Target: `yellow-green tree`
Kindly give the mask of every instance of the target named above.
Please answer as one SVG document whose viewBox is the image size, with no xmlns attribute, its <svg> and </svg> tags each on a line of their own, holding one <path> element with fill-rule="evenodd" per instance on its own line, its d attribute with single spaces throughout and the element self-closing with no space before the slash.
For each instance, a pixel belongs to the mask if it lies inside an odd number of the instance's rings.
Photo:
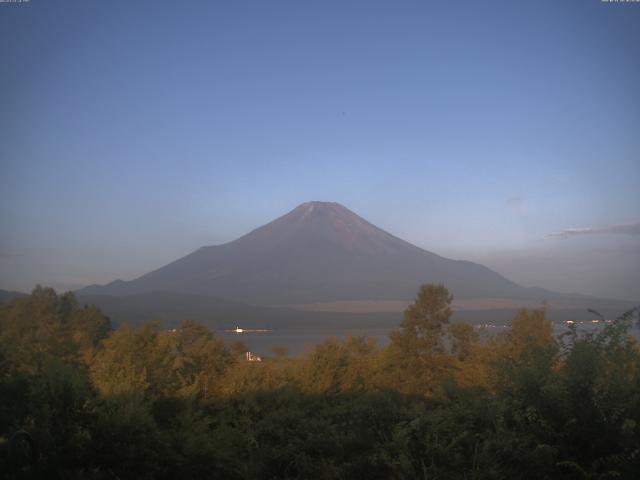
<svg viewBox="0 0 640 480">
<path fill-rule="evenodd" d="M 404 318 L 399 329 L 391 334 L 391 344 L 388 351 L 392 378 L 395 385 L 401 392 L 430 395 L 437 387 L 437 383 L 443 378 L 450 366 L 450 357 L 447 352 L 445 341 L 446 328 L 452 313 L 451 308 L 452 296 L 443 284 L 425 284 L 420 287 L 415 302 L 404 311 Z"/>
<path fill-rule="evenodd" d="M 374 339 L 368 339 L 364 337 L 350 336 L 343 342 L 333 337 L 321 344 L 316 346 L 302 361 L 298 373 L 299 382 L 304 392 L 317 394 L 373 390 L 375 385 L 375 366 L 379 354 L 379 350 Z"/>
<path fill-rule="evenodd" d="M 73 293 L 69 292 L 58 296 L 53 289 L 37 286 L 30 295 L 0 306 L 0 345 L 8 362 L 26 374 L 37 374 L 53 357 L 68 363 L 82 363 L 88 361 L 99 342 L 108 335 L 111 329 L 109 321 L 96 306 L 80 307 Z"/>
<path fill-rule="evenodd" d="M 125 324 L 102 343 L 102 347 L 96 355 L 91 367 L 93 382 L 103 394 L 111 395 L 122 394 L 140 394 L 155 398 L 166 396 L 209 396 L 220 390 L 220 379 L 231 362 L 231 356 L 226 352 L 223 342 L 219 339 L 206 327 L 187 321 L 177 329 L 163 330 L 158 322 L 149 322 L 136 329 Z"/>
</svg>

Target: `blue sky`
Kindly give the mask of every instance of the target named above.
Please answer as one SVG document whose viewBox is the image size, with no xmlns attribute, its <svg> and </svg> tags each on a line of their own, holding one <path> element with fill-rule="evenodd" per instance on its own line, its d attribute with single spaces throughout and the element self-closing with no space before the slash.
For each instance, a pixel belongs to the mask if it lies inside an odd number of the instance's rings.
<svg viewBox="0 0 640 480">
<path fill-rule="evenodd" d="M 385 229 L 424 248 L 448 256 L 481 261 L 519 282 L 561 290 L 640 299 L 640 234 L 600 233 L 540 240 L 569 228 L 603 227 L 640 222 L 640 4 L 604 3 L 600 1 L 313 2 L 32 0 L 21 4 L 0 4 L 0 288 L 28 290 L 37 282 L 68 288 L 120 278 L 130 279 L 205 245 L 227 242 L 309 200 L 338 201 Z"/>
</svg>

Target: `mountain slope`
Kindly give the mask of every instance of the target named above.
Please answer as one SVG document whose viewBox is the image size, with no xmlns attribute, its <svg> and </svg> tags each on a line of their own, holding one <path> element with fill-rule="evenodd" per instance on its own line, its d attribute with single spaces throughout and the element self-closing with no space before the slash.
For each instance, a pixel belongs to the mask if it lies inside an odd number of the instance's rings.
<svg viewBox="0 0 640 480">
<path fill-rule="evenodd" d="M 131 281 L 116 281 L 104 286 L 91 286 L 81 290 L 79 294 L 130 295 L 157 291 L 210 296 L 256 304 L 279 305 L 344 300 L 384 299 L 412 299 L 418 286 L 426 282 L 442 282 L 459 298 L 483 298 L 551 299 L 563 296 L 542 290 L 521 287 L 484 266 L 467 261 L 451 260 L 419 248 L 378 228 L 338 203 L 309 202 L 299 206 L 287 214 L 227 244 L 203 247 L 180 259 Z"/>
<path fill-rule="evenodd" d="M 7 302 L 14 299 L 23 297 L 27 295 L 28 294 L 16 291 L 14 291 L 0 290 L 0 302 Z"/>
</svg>

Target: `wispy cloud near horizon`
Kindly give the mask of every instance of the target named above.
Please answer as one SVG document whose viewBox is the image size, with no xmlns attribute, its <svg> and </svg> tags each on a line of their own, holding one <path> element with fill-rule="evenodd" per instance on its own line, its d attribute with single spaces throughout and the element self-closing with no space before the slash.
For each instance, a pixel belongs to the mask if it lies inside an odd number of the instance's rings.
<svg viewBox="0 0 640 480">
<path fill-rule="evenodd" d="M 514 196 L 508 199 L 507 199 L 506 203 L 514 212 L 518 213 L 522 213 L 525 209 L 525 203 L 523 198 L 519 196 Z"/>
<path fill-rule="evenodd" d="M 635 223 L 621 224 L 601 227 L 569 228 L 565 229 L 558 233 L 549 234 L 543 237 L 543 240 L 553 239 L 556 238 L 565 239 L 573 236 L 599 234 L 615 234 L 636 235 L 640 235 L 640 222 L 633 222 Z"/>
</svg>

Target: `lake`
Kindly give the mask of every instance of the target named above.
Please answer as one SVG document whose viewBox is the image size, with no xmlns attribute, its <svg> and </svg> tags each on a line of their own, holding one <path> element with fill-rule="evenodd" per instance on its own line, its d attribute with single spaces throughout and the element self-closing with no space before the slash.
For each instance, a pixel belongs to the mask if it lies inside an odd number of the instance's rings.
<svg viewBox="0 0 640 480">
<path fill-rule="evenodd" d="M 331 337 L 335 337 L 342 340 L 350 336 L 364 336 L 374 338 L 381 347 L 389 344 L 389 334 L 398 324 L 389 324 L 381 326 L 369 326 L 362 328 L 339 327 L 335 325 L 325 328 L 317 326 L 289 326 L 285 329 L 275 329 L 265 332 L 248 332 L 242 333 L 218 332 L 228 345 L 234 341 L 241 341 L 245 343 L 251 352 L 263 356 L 273 356 L 271 349 L 277 346 L 283 346 L 288 348 L 290 357 L 302 354 L 307 350 Z M 484 327 L 485 334 L 490 336 L 498 334 L 506 330 L 509 326 L 509 322 L 479 324 L 473 325 L 477 328 Z M 594 331 L 605 326 L 602 322 L 593 324 L 590 319 L 577 322 L 578 332 L 585 332 Z M 559 335 L 567 330 L 567 324 L 563 321 L 556 321 L 554 325 L 554 335 Z M 635 325 L 631 333 L 640 340 L 640 329 Z"/>
</svg>

